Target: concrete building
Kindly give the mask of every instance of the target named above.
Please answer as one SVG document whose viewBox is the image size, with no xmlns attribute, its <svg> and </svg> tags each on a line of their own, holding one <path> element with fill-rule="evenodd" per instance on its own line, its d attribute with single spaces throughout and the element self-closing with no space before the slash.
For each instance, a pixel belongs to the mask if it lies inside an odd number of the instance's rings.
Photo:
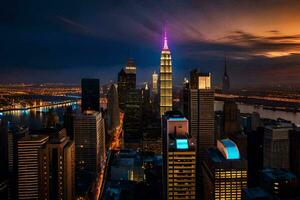
<svg viewBox="0 0 300 200">
<path fill-rule="evenodd" d="M 265 127 L 264 140 L 264 168 L 290 169 L 289 168 L 289 131 L 293 129 L 292 124 L 288 123 L 280 123 L 278 124 L 271 125 Z"/>
<path fill-rule="evenodd" d="M 75 150 L 76 154 L 75 158 L 76 170 L 75 177 L 76 175 L 76 195 L 84 195 L 87 191 L 97 176 L 103 166 L 106 159 L 105 142 L 105 133 L 104 120 L 101 113 L 94 111 L 87 111 L 83 113 L 77 113 L 74 117 L 74 124 L 75 146 Z"/>
<path fill-rule="evenodd" d="M 18 200 L 29 199 L 35 200 L 44 199 L 49 199 L 50 195 L 49 192 L 49 150 L 48 143 L 49 137 L 41 135 L 29 135 L 25 137 L 18 141 Z"/>
<path fill-rule="evenodd" d="M 217 148 L 209 148 L 207 151 L 207 156 L 208 160 L 203 163 L 203 183 L 204 199 L 209 200 L 216 199 L 214 200 L 233 199 L 241 199 L 242 188 L 243 189 L 247 187 L 247 160 L 240 157 L 239 149 L 234 142 L 228 139 L 224 139 L 217 142 Z"/>
<path fill-rule="evenodd" d="M 188 121 L 180 112 L 170 111 L 163 114 L 163 126 L 162 130 L 163 140 L 163 193 L 164 199 L 196 199 L 196 152 L 195 143 L 193 139 L 189 133 L 189 126 Z"/>
</svg>

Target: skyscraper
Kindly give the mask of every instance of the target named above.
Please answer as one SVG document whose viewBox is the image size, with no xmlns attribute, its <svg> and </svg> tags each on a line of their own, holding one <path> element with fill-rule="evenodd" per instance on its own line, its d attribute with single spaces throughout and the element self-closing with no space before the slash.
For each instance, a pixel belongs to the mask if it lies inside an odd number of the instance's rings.
<svg viewBox="0 0 300 200">
<path fill-rule="evenodd" d="M 228 92 L 230 88 L 230 81 L 229 77 L 227 73 L 227 58 L 225 58 L 224 67 L 223 83 L 223 88 L 221 89 L 225 92 Z"/>
<path fill-rule="evenodd" d="M 224 130 L 222 138 L 227 138 L 233 135 L 233 134 L 237 134 L 240 130 L 239 117 L 240 117 L 238 108 L 237 104 L 233 101 L 225 101 L 223 107 L 223 111 L 224 115 L 223 119 Z"/>
<path fill-rule="evenodd" d="M 141 127 L 142 118 L 141 97 L 141 90 L 137 89 L 132 89 L 127 92 L 126 99 L 125 107 L 124 112 L 125 110 L 124 119 L 124 144 L 126 148 L 135 148 L 140 146 L 141 138 L 142 138 Z"/>
<path fill-rule="evenodd" d="M 135 89 L 136 87 L 136 66 L 133 59 L 131 58 L 129 58 L 125 67 L 126 79 L 126 85 L 128 90 L 131 89 Z"/>
<path fill-rule="evenodd" d="M 292 124 L 288 123 L 280 123 L 280 124 L 268 126 L 265 128 L 264 139 L 264 168 L 286 169 L 289 169 L 289 131 L 292 130 Z"/>
<path fill-rule="evenodd" d="M 206 149 L 215 145 L 215 133 L 214 125 L 215 121 L 214 114 L 214 91 L 211 85 L 211 74 L 200 73 L 195 69 L 191 71 L 190 79 L 189 102 L 189 112 L 190 128 L 190 132 L 193 138 L 195 138 L 196 144 L 197 160 L 196 169 L 197 181 L 196 185 L 197 193 L 197 199 L 201 198 L 200 194 L 201 192 L 201 182 L 202 178 L 201 169 L 201 162 L 205 159 L 206 153 Z"/>
<path fill-rule="evenodd" d="M 41 135 L 29 135 L 24 137 L 18 141 L 18 200 L 27 199 L 37 200 L 42 199 L 49 199 L 49 152 L 48 141 L 49 137 Z"/>
<path fill-rule="evenodd" d="M 196 141 L 197 145 L 197 157 L 201 160 L 203 159 L 206 149 L 214 145 L 215 141 L 214 130 L 214 91 L 211 85 L 211 74 L 199 73 L 195 69 L 191 73 L 189 107 L 190 129 L 191 134 Z"/>
<path fill-rule="evenodd" d="M 81 81 L 82 97 L 81 106 L 82 112 L 89 110 L 99 111 L 100 109 L 100 100 L 99 83 L 99 79 L 82 79 Z"/>
<path fill-rule="evenodd" d="M 49 153 L 49 198 L 50 200 L 63 199 L 70 200 L 74 199 L 75 191 L 75 147 L 74 142 L 67 137 L 66 128 L 45 128 L 37 131 L 37 134 L 47 136 L 49 137 L 48 143 Z"/>
<path fill-rule="evenodd" d="M 163 141 L 163 193 L 164 199 L 195 199 L 196 195 L 196 151 L 195 144 L 193 139 L 189 133 L 189 126 L 188 121 L 180 112 L 172 111 L 167 111 L 163 117 L 163 127 L 162 131 Z"/>
<path fill-rule="evenodd" d="M 127 89 L 125 88 L 127 88 L 126 83 L 126 74 L 124 68 L 122 68 L 118 74 L 118 88 L 117 86 L 118 91 L 119 107 L 122 110 L 124 110 L 125 106 L 126 94 Z"/>
<path fill-rule="evenodd" d="M 172 66 L 171 53 L 168 47 L 167 38 L 166 32 L 165 31 L 164 41 L 164 45 L 161 53 L 160 66 L 160 116 L 161 116 L 167 111 L 171 111 L 172 109 Z"/>
<path fill-rule="evenodd" d="M 182 112 L 184 116 L 188 118 L 189 116 L 189 81 L 185 78 L 183 82 L 182 95 L 182 101 L 181 99 L 182 105 Z"/>
<path fill-rule="evenodd" d="M 154 95 L 158 94 L 158 75 L 155 70 L 152 75 L 152 91 Z"/>
<path fill-rule="evenodd" d="M 104 120 L 102 117 L 101 113 L 94 111 L 87 111 L 83 113 L 77 113 L 74 117 L 74 128 L 75 144 L 75 148 L 76 156 L 75 154 L 76 172 L 76 190 L 77 196 L 85 196 L 88 190 L 91 185 L 95 180 L 103 165 L 105 158 L 105 139 Z"/>
<path fill-rule="evenodd" d="M 120 109 L 124 110 L 127 96 L 127 92 L 130 90 L 132 90 L 136 89 L 136 66 L 133 59 L 131 58 L 129 58 L 124 68 L 122 68 L 120 72 L 118 74 L 118 89 L 119 101 L 119 105 Z"/>
<path fill-rule="evenodd" d="M 247 160 L 240 157 L 239 150 L 235 143 L 228 139 L 224 139 L 217 142 L 217 148 L 212 147 L 207 150 L 208 158 L 203 164 L 204 196 L 204 200 L 209 200 L 234 199 L 238 200 L 241 199 L 241 195 L 242 189 L 247 187 Z"/>
<path fill-rule="evenodd" d="M 110 134 L 113 130 L 119 126 L 119 111 L 118 94 L 117 85 L 115 84 L 111 84 L 108 94 L 108 102 L 107 111 L 108 117 L 108 130 Z"/>
</svg>

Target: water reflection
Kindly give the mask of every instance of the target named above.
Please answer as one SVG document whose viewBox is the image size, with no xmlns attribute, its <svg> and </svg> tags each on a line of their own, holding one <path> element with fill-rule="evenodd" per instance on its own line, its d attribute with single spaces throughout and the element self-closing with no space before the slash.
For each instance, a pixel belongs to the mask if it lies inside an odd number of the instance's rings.
<svg viewBox="0 0 300 200">
<path fill-rule="evenodd" d="M 296 125 L 300 125 L 300 113 L 298 112 L 291 112 L 271 110 L 263 109 L 263 107 L 261 106 L 255 106 L 247 104 L 239 103 L 237 103 L 241 113 L 249 113 L 256 112 L 260 114 L 260 117 L 264 118 L 273 119 L 281 118 L 287 120 L 288 120 L 296 124 Z M 223 106 L 224 102 L 222 101 L 215 101 L 215 111 L 223 110 Z"/>
</svg>

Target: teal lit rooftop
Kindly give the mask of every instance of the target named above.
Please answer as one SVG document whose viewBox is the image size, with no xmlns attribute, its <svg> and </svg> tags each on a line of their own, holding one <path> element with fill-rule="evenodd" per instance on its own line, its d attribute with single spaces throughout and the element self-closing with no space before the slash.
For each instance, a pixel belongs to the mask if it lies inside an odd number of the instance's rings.
<svg viewBox="0 0 300 200">
<path fill-rule="evenodd" d="M 228 139 L 224 139 L 219 141 L 218 140 L 218 145 L 217 145 L 219 150 L 227 160 L 233 160 L 240 159 L 240 155 L 239 150 L 237 146 L 232 140 Z"/>
</svg>

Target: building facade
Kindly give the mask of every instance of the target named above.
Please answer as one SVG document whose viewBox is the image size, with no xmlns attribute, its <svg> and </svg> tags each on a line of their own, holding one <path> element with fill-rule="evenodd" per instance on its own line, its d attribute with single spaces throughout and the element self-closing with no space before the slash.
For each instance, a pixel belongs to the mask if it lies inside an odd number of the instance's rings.
<svg viewBox="0 0 300 200">
<path fill-rule="evenodd" d="M 75 158 L 76 170 L 75 174 L 76 178 L 76 195 L 84 195 L 97 176 L 104 164 L 106 158 L 105 145 L 105 137 L 104 120 L 101 113 L 94 111 L 88 111 L 83 113 L 77 113 L 74 117 L 74 124 L 75 146 Z"/>
<path fill-rule="evenodd" d="M 165 31 L 164 41 L 164 45 L 161 53 L 160 66 L 160 93 L 160 116 L 161 116 L 167 111 L 171 111 L 172 109 L 172 64 L 171 53 L 168 47 L 167 37 Z"/>
<path fill-rule="evenodd" d="M 48 143 L 49 137 L 40 135 L 29 135 L 25 137 L 18 141 L 18 200 L 27 199 L 37 200 L 42 199 L 49 199 L 50 196 L 49 191 L 49 150 Z"/>
<path fill-rule="evenodd" d="M 99 111 L 100 109 L 100 99 L 99 84 L 99 79 L 82 79 L 81 81 L 82 97 L 81 102 L 81 106 L 82 112 L 89 110 Z"/>
<path fill-rule="evenodd" d="M 238 148 L 234 142 L 228 139 L 224 139 L 217 142 L 217 148 L 211 148 L 207 150 L 208 158 L 203 164 L 204 196 L 204 200 L 213 200 L 211 199 L 220 200 L 237 200 L 241 199 L 242 189 L 247 188 L 247 161 L 240 157 Z"/>
<path fill-rule="evenodd" d="M 163 129 L 162 127 L 163 143 L 163 189 L 164 199 L 196 199 L 196 151 L 194 139 L 189 135 L 189 128 L 188 121 L 180 112 L 170 111 L 163 114 Z"/>
</svg>

